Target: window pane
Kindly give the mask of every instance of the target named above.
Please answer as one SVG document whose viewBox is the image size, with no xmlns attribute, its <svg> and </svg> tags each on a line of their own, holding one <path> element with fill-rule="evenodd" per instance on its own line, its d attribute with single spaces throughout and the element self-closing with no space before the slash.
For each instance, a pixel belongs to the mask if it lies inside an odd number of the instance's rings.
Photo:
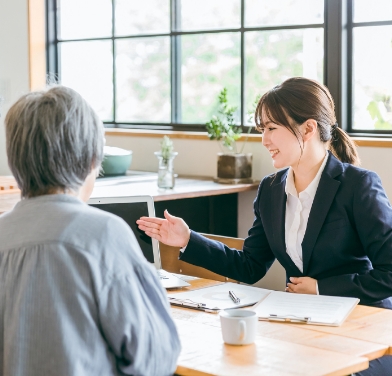
<svg viewBox="0 0 392 376">
<path fill-rule="evenodd" d="M 376 27 L 368 27 L 354 28 L 353 59 L 353 128 L 356 129 L 392 129 L 392 26 L 380 26 Z"/>
<path fill-rule="evenodd" d="M 116 35 L 126 35 L 150 33 L 166 33 L 170 32 L 170 0 L 145 0 L 141 1 L 115 0 L 115 25 Z"/>
<path fill-rule="evenodd" d="M 80 39 L 87 38 L 110 37 L 112 34 L 112 0 L 85 0 L 81 1 L 77 0 L 59 0 L 59 39 Z"/>
<path fill-rule="evenodd" d="M 353 0 L 354 22 L 364 22 L 377 21 L 392 20 L 392 0 L 375 0 L 371 1 L 367 0 Z"/>
<path fill-rule="evenodd" d="M 241 7 L 240 0 L 180 0 L 181 16 L 181 25 L 178 29 L 185 30 L 200 30 L 226 28 L 238 28 L 241 24 Z"/>
<path fill-rule="evenodd" d="M 116 121 L 131 122 L 143 121 L 148 122 L 170 122 L 171 111 L 170 96 L 170 37 L 152 37 L 150 38 L 140 38 L 124 39 L 116 41 L 116 86 L 117 90 L 116 95 Z"/>
<path fill-rule="evenodd" d="M 225 87 L 228 89 L 228 93 L 229 105 L 238 106 L 237 115 L 239 121 L 240 91 L 240 37 L 239 33 L 215 33 L 213 34 L 206 34 L 188 35 L 182 36 L 182 121 L 186 123 L 205 123 L 218 111 L 218 102 L 217 98 L 220 91 Z"/>
<path fill-rule="evenodd" d="M 245 0 L 245 23 L 246 27 L 256 26 L 279 25 L 317 24 L 324 22 L 324 0 Z"/>
<path fill-rule="evenodd" d="M 254 103 L 255 99 L 276 85 L 282 83 L 285 79 L 295 76 L 301 76 L 318 80 L 323 83 L 323 29 L 300 29 L 298 30 L 266 31 L 248 32 L 245 35 L 246 77 L 245 76 L 246 94 L 246 106 L 245 111 L 249 113 L 254 110 Z"/>
<path fill-rule="evenodd" d="M 103 121 L 109 121 L 113 120 L 113 113 L 112 109 L 113 105 L 112 60 L 112 46 L 111 41 L 88 41 L 84 42 L 65 42 L 59 44 L 61 61 L 60 60 L 61 72 L 61 83 L 78 91 L 93 107 Z"/>
</svg>

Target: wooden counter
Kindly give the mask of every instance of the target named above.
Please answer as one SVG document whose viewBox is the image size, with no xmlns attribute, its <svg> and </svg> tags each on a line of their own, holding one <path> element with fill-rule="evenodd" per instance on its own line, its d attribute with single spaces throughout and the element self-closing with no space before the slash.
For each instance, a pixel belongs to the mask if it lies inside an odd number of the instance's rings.
<svg viewBox="0 0 392 376">
<path fill-rule="evenodd" d="M 157 174 L 151 173 L 138 175 L 108 178 L 101 178 L 97 180 L 92 197 L 113 197 L 143 195 L 149 195 L 153 197 L 155 202 L 170 201 L 182 199 L 186 199 L 233 194 L 246 191 L 256 190 L 258 186 L 259 182 L 251 184 L 236 184 L 230 185 L 214 183 L 211 178 L 199 177 L 180 177 L 176 178 L 175 186 L 173 189 L 165 190 L 159 189 L 157 185 Z M 7 190 L 0 190 L 0 214 L 13 208 L 20 199 L 20 191 L 16 189 L 9 189 Z"/>
<path fill-rule="evenodd" d="M 108 178 L 98 179 L 91 197 L 113 197 L 143 195 L 149 195 L 153 197 L 155 202 L 200 197 L 211 196 L 235 193 L 246 191 L 254 190 L 258 189 L 259 181 L 252 184 L 219 184 L 214 182 L 211 178 L 201 177 L 181 176 L 176 178 L 174 188 L 166 190 L 158 188 L 157 183 L 157 175 L 152 173 L 150 174 L 130 177 Z"/>
</svg>

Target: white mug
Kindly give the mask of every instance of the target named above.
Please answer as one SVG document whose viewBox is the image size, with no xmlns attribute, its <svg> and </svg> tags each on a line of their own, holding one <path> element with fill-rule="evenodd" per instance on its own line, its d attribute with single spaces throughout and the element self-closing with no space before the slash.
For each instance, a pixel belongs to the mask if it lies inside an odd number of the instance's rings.
<svg viewBox="0 0 392 376">
<path fill-rule="evenodd" d="M 238 309 L 230 309 L 226 310 L 222 310 L 220 313 L 220 316 L 222 335 L 224 342 L 231 345 L 247 345 L 253 343 L 255 340 L 256 335 L 258 318 L 257 317 L 256 312 L 250 310 Z"/>
</svg>

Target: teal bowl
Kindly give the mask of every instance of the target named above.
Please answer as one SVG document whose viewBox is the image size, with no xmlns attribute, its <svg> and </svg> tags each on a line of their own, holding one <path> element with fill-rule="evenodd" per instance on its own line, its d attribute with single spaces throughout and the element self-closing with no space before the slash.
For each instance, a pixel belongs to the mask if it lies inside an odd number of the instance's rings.
<svg viewBox="0 0 392 376">
<path fill-rule="evenodd" d="M 104 158 L 102 164 L 102 172 L 103 176 L 112 176 L 125 175 L 131 164 L 132 160 L 132 151 L 130 151 L 118 148 L 109 147 L 105 147 Z"/>
</svg>

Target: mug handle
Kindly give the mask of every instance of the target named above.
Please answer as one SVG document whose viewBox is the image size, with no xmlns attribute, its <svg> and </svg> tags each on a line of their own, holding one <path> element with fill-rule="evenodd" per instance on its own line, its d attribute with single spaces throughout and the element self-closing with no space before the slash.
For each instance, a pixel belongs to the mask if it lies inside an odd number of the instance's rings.
<svg viewBox="0 0 392 376">
<path fill-rule="evenodd" d="M 245 321 L 241 320 L 240 322 L 239 320 L 239 339 L 240 341 L 244 340 L 244 339 L 246 336 L 246 325 Z"/>
</svg>

